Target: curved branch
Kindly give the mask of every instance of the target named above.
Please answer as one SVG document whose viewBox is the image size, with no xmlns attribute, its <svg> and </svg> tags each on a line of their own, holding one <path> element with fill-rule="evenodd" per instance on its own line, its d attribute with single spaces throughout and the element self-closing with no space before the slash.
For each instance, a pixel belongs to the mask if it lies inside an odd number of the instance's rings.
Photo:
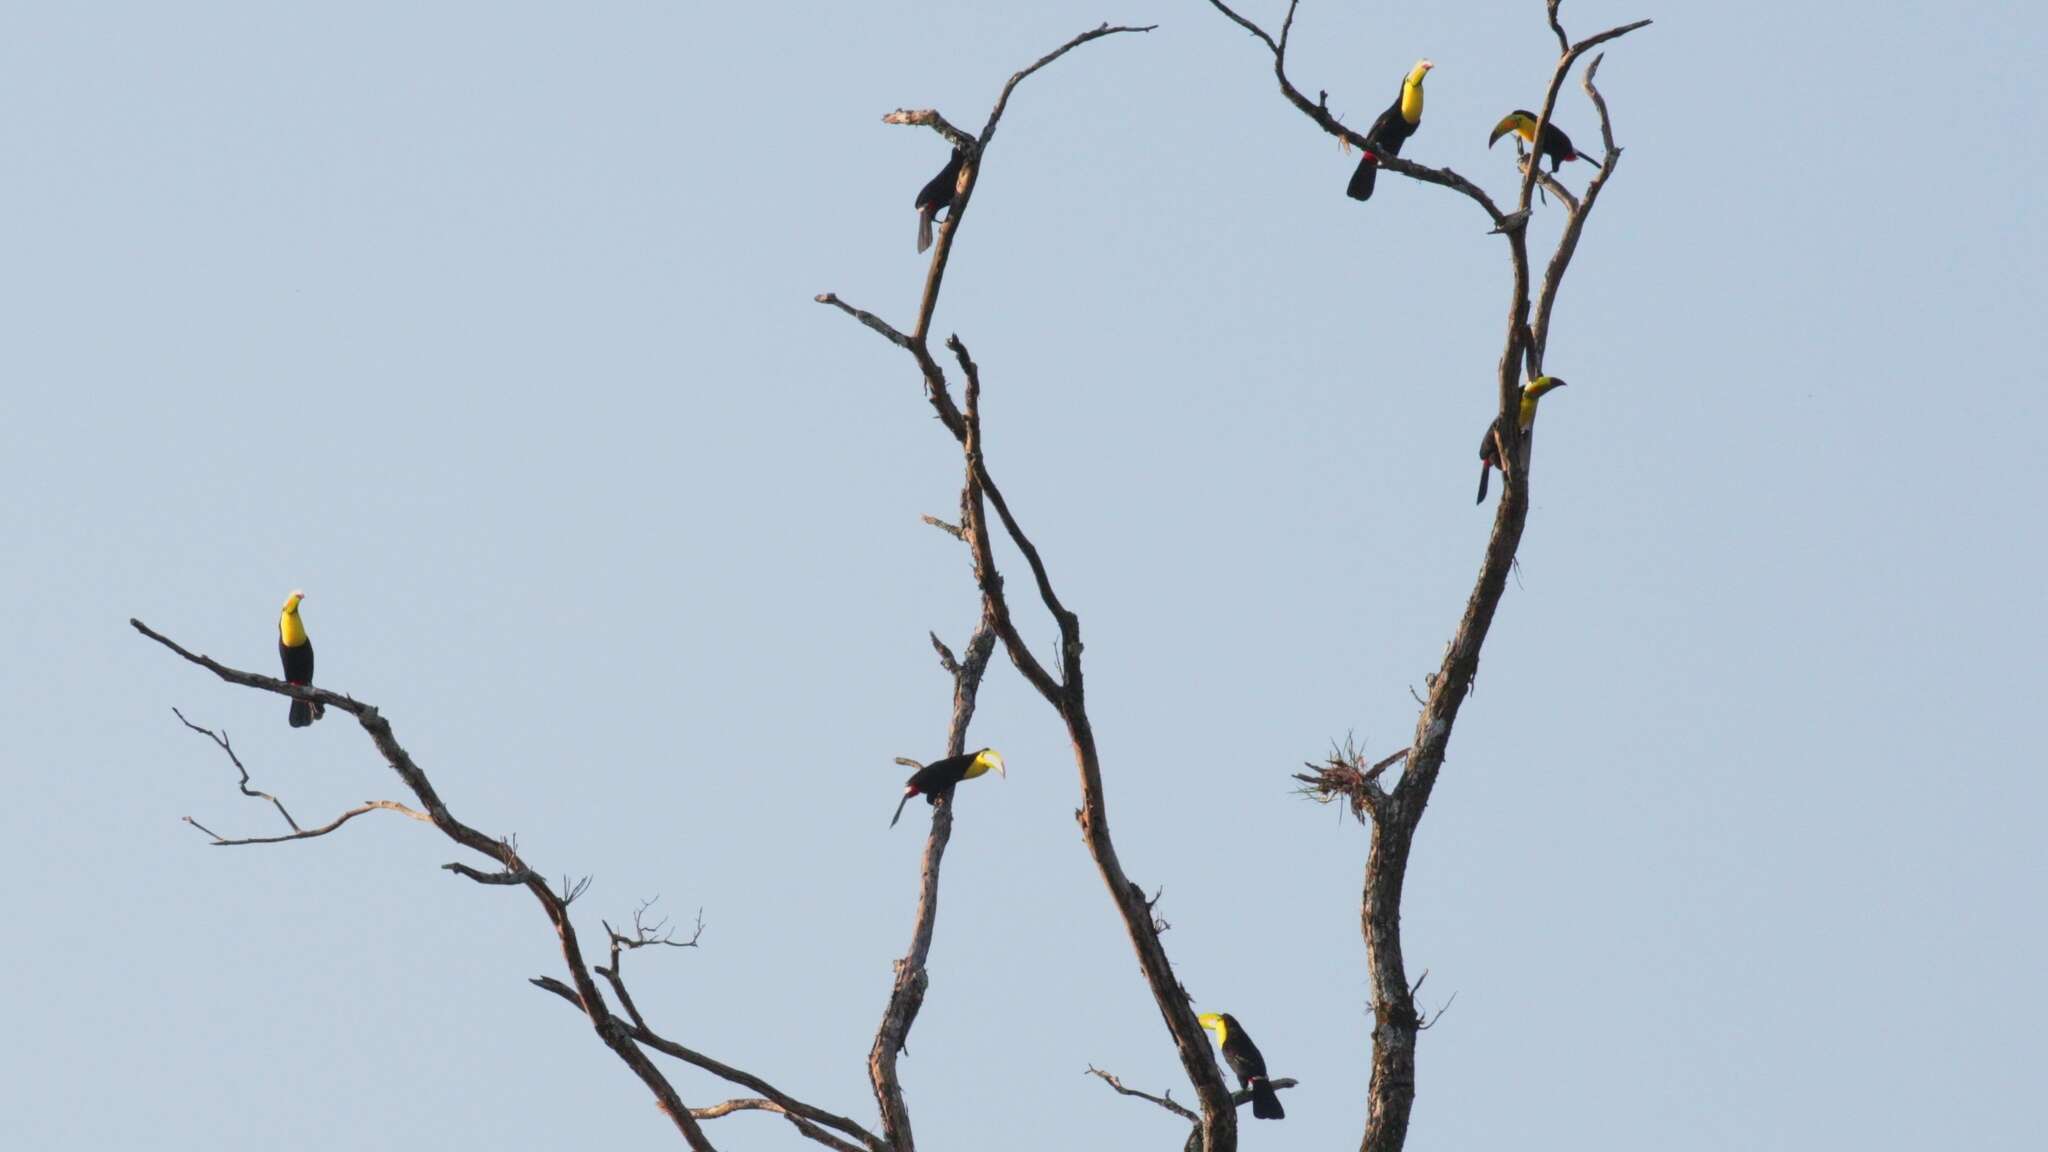
<svg viewBox="0 0 2048 1152">
<path fill-rule="evenodd" d="M 1121 33 L 1139 33 L 1153 31 L 1158 25 L 1138 26 L 1111 26 L 1106 22 L 1095 29 L 1075 36 L 1062 45 L 1011 76 L 1003 88 L 980 135 L 979 147 L 985 149 L 1005 111 L 1011 95 L 1022 81 L 1076 48 L 1094 40 Z"/>
<path fill-rule="evenodd" d="M 898 109 L 882 116 L 882 121 L 886 124 L 903 126 L 923 126 L 930 127 L 955 148 L 972 149 L 977 143 L 975 137 L 953 125 L 934 109 Z"/>
<path fill-rule="evenodd" d="M 300 827 L 277 797 L 269 793 L 251 788 L 251 776 L 234 751 L 225 732 L 217 733 L 211 729 L 193 723 L 177 708 L 173 707 L 174 714 L 185 727 L 210 739 L 225 753 L 240 774 L 239 789 L 245 796 L 269 801 L 294 832 L 300 831 Z M 187 816 L 186 821 L 210 835 L 215 835 Z M 216 841 L 222 839 L 216 835 Z"/>
<path fill-rule="evenodd" d="M 417 799 L 424 813 L 407 812 L 430 822 L 452 840 L 504 866 L 502 874 L 484 874 L 461 864 L 447 867 L 475 879 L 503 874 L 506 879 L 485 882 L 524 886 L 533 895 L 556 930 L 565 966 L 575 986 L 561 988 L 585 1012 L 596 1034 L 648 1088 L 690 1147 L 698 1152 L 716 1152 L 673 1087 L 628 1035 L 625 1024 L 606 1008 L 582 955 L 579 939 L 568 915 L 568 899 L 553 892 L 535 871 L 524 863 L 509 839 L 493 839 L 453 817 L 425 775 L 375 707 L 324 689 L 290 684 L 277 679 L 235 669 L 187 649 L 132 617 L 130 623 L 138 632 L 230 683 L 324 704 L 355 716 L 382 756 Z M 382 807 L 401 807 L 378 801 L 362 811 Z M 351 818 L 353 814 L 336 821 L 327 831 Z"/>
<path fill-rule="evenodd" d="M 1582 83 L 1598 114 L 1604 150 L 1602 163 L 1589 182 L 1582 200 L 1571 205 L 1565 227 L 1542 281 L 1532 327 L 1533 354 L 1538 375 L 1546 352 L 1552 313 L 1561 284 L 1593 207 L 1621 158 L 1622 150 L 1615 142 L 1607 104 L 1593 81 L 1604 57 L 1602 53 L 1589 62 Z"/>
<path fill-rule="evenodd" d="M 815 1141 L 843 1152 L 869 1152 L 860 1146 L 848 1142 L 826 1132 L 770 1100 L 759 1098 L 735 1098 L 716 1105 L 692 1110 L 693 1117 L 701 1120 L 718 1118 L 742 1111 L 763 1111 L 779 1115 L 790 1121 L 800 1133 Z"/>
<path fill-rule="evenodd" d="M 427 814 L 395 801 L 373 800 L 342 813 L 330 823 L 313 829 L 297 830 L 291 833 L 268 837 L 224 838 L 187 817 L 185 821 L 212 837 L 214 846 L 238 846 L 276 844 L 309 839 L 327 835 L 357 817 L 378 810 L 393 811 L 418 821 L 432 823 L 431 819 Z"/>
<path fill-rule="evenodd" d="M 1457 715 L 1476 674 L 1479 655 L 1514 563 L 1529 509 L 1530 437 L 1498 433 L 1517 428 L 1522 378 L 1541 374 L 1555 297 L 1584 226 L 1618 159 L 1606 106 L 1590 80 L 1598 60 L 1588 69 L 1587 90 L 1600 114 L 1606 162 L 1577 199 L 1544 174 L 1535 155 L 1526 153 L 1515 211 L 1504 214 L 1486 194 L 1451 183 L 1448 170 L 1435 174 L 1485 208 L 1509 243 L 1511 290 L 1503 346 L 1497 369 L 1496 431 L 1504 487 L 1479 574 L 1421 711 L 1410 747 L 1367 770 L 1357 754 L 1338 757 L 1298 779 L 1318 798 L 1348 797 L 1361 818 L 1370 817 L 1371 839 L 1361 897 L 1361 930 L 1366 942 L 1375 1023 L 1364 1152 L 1398 1152 L 1404 1146 L 1415 1090 L 1414 1044 L 1422 1026 L 1401 954 L 1400 903 L 1415 832 L 1437 779 Z M 1340 124 L 1328 112 L 1326 93 L 1312 103 L 1287 77 L 1284 59 L 1297 2 L 1290 1 L 1278 40 L 1219 0 L 1210 5 L 1258 38 L 1270 50 L 1282 95 L 1327 132 L 1360 147 L 1364 139 Z M 1558 195 L 1567 213 L 1565 230 L 1547 268 L 1532 321 L 1531 277 L 1526 228 L 1532 194 L 1539 184 Z M 1561 0 L 1546 0 L 1546 13 L 1561 52 L 1542 102 L 1534 139 L 1541 139 L 1563 81 L 1578 58 L 1594 47 L 1648 25 L 1649 19 L 1622 25 L 1572 43 L 1557 15 Z M 1377 782 L 1379 773 L 1404 754 L 1407 762 L 1398 782 L 1388 789 Z M 1432 179 L 1395 158 L 1383 158 L 1382 167 L 1419 179 Z"/>
<path fill-rule="evenodd" d="M 1158 1096 L 1125 1086 L 1117 1076 L 1090 1065 L 1085 1074 L 1097 1076 L 1119 1094 L 1148 1101 L 1176 1115 L 1197 1125 L 1195 1136 L 1200 1137 L 1200 1116 L 1172 1099 L 1170 1091 Z M 1230 1095 L 1233 1107 L 1241 1107 L 1253 1100 L 1253 1092 L 1241 1088 Z M 1269 1086 L 1277 1092 L 1298 1087 L 1298 1081 L 1292 1077 L 1269 1080 Z M 1197 1141 L 1191 1138 L 1190 1145 L 1196 1145 Z"/>
<path fill-rule="evenodd" d="M 1644 19 L 1605 30 L 1572 45 L 1562 53 L 1555 68 L 1539 111 L 1533 139 L 1542 140 L 1544 128 L 1548 125 L 1560 90 L 1574 63 L 1587 51 L 1596 46 L 1652 24 L 1652 19 Z M 1529 209 L 1536 180 L 1536 169 L 1533 161 L 1525 171 L 1518 199 L 1518 209 Z M 1550 0 L 1548 7 L 1551 23 L 1562 45 L 1566 37 L 1556 15 L 1557 0 Z"/>
<path fill-rule="evenodd" d="M 1310 101 L 1287 75 L 1285 64 L 1286 43 L 1298 2 L 1291 2 L 1283 26 L 1282 37 L 1278 40 L 1219 0 L 1209 0 L 1210 5 L 1262 41 L 1274 56 L 1274 75 L 1284 97 L 1326 132 L 1352 147 L 1364 150 L 1367 146 L 1364 135 L 1345 126 L 1327 108 L 1327 92 L 1319 92 L 1317 101 Z M 1449 168 L 1435 168 L 1392 156 L 1381 155 L 1379 163 L 1380 168 L 1420 181 L 1451 189 L 1474 201 L 1487 213 L 1497 231 L 1505 232 L 1518 228 L 1519 224 L 1504 213 L 1486 192 Z"/>
<path fill-rule="evenodd" d="M 1236 1147 L 1236 1111 L 1186 993 L 1174 973 L 1160 936 L 1162 929 L 1142 888 L 1125 874 L 1110 832 L 1099 754 L 1086 706 L 1082 671 L 1080 619 L 1057 598 L 1036 547 L 1004 505 L 997 503 L 1007 531 L 1032 567 L 1043 601 L 1058 623 L 1061 640 L 1063 679 L 1055 682 L 1024 646 L 1013 624 L 990 546 L 984 499 L 998 501 L 983 454 L 979 411 L 980 375 L 957 338 L 952 342 L 966 375 L 963 446 L 971 496 L 962 527 L 975 548 L 976 575 L 985 596 L 996 603 L 999 629 L 1014 662 L 1065 722 L 1081 776 L 1082 806 L 1077 813 L 1087 845 L 1123 921 L 1143 973 L 1203 1109 L 1198 1130 L 1203 1147 L 1213 1152 L 1229 1152 Z"/>
<path fill-rule="evenodd" d="M 1200 1115 L 1171 1099 L 1170 1090 L 1164 1096 L 1156 1096 L 1143 1091 L 1126 1087 L 1117 1076 L 1091 1065 L 1086 1069 L 1086 1074 L 1097 1076 L 1119 1094 L 1148 1101 L 1188 1121 L 1199 1123 Z"/>
<path fill-rule="evenodd" d="M 1082 692 L 1080 620 L 1059 601 L 1042 559 L 996 487 L 981 454 L 978 371 L 957 338 L 949 342 L 966 378 L 966 411 L 954 405 L 944 373 L 928 350 L 928 336 L 957 231 L 979 176 L 980 164 L 1013 90 L 1024 79 L 1078 45 L 1117 32 L 1145 29 L 1104 26 L 1074 39 L 1010 78 L 975 148 L 963 164 L 952 207 L 940 229 L 908 347 L 924 379 L 930 403 L 965 453 L 966 475 L 960 535 L 973 547 L 975 576 L 996 631 L 1019 671 L 1065 720 L 1082 778 L 1083 806 L 1079 813 L 1090 851 L 1120 913 L 1153 996 L 1202 1104 L 1201 1137 L 1211 1152 L 1230 1152 L 1235 1148 L 1236 1120 L 1229 1092 L 1159 938 L 1159 929 L 1142 889 L 1125 876 L 1109 835 L 1099 759 Z M 1016 627 L 994 559 L 985 509 L 993 502 L 1007 532 L 1031 565 L 1041 599 L 1060 625 L 1062 678 L 1056 679 L 1027 647 Z M 889 338 L 888 331 L 826 292 L 817 301 L 839 307 Z"/>
<path fill-rule="evenodd" d="M 919 896 L 911 944 L 905 955 L 894 964 L 895 980 L 869 1055 L 868 1067 L 881 1118 L 883 1143 L 899 1152 L 913 1152 L 914 1139 L 897 1065 L 929 983 L 925 966 L 933 940 L 938 903 L 940 868 L 953 827 L 953 802 L 948 796 L 935 805 L 920 872 Z M 978 690 L 996 643 L 994 608 L 984 597 L 982 616 L 966 647 L 964 659 L 956 659 L 935 634 L 931 639 L 954 682 L 954 702 L 947 733 L 946 756 L 964 754 L 966 735 L 975 710 Z"/>
<path fill-rule="evenodd" d="M 761 1078 L 704 1055 L 660 1035 L 643 1025 L 627 1028 L 624 1034 L 635 1041 L 765 1097 L 794 1117 L 839 1131 L 859 1140 L 872 1149 L 880 1150 L 889 1147 L 873 1133 L 853 1120 L 804 1103 L 780 1091 Z"/>
<path fill-rule="evenodd" d="M 947 124 L 937 112 L 899 111 L 884 118 L 888 123 L 927 124 L 947 137 L 956 147 L 966 147 L 969 153 L 962 167 L 951 206 L 938 232 L 911 340 L 929 384 L 937 373 L 926 346 L 953 242 L 978 180 L 980 165 L 1014 90 L 1022 81 L 1084 43 L 1119 33 L 1151 31 L 1153 26 L 1102 26 L 1078 35 L 1010 77 L 1001 92 L 977 141 Z"/>
</svg>

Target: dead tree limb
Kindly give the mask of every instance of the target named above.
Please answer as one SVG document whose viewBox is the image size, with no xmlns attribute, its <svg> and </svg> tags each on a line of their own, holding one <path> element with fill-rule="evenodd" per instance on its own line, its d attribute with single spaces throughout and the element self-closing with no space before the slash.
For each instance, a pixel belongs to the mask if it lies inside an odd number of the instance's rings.
<svg viewBox="0 0 2048 1152">
<path fill-rule="evenodd" d="M 1500 447 L 1504 487 L 1477 580 L 1422 707 L 1410 745 L 1369 768 L 1354 749 L 1299 779 L 1324 799 L 1345 798 L 1372 830 L 1361 897 L 1361 930 L 1366 941 L 1375 1023 L 1363 1152 L 1396 1152 L 1404 1146 L 1414 1099 L 1416 1038 L 1424 1025 L 1405 974 L 1400 933 L 1400 900 L 1417 827 L 1436 781 L 1460 707 L 1468 694 L 1526 524 L 1529 502 L 1530 436 L 1505 436 Z M 1455 173 L 1385 157 L 1381 167 L 1459 192 L 1482 206 L 1508 243 L 1511 292 L 1497 377 L 1497 429 L 1517 427 L 1522 379 L 1542 375 L 1553 306 L 1584 226 L 1619 159 L 1604 101 L 1591 84 L 1597 57 L 1585 80 L 1601 119 L 1604 161 L 1580 198 L 1557 186 L 1567 222 L 1533 303 L 1526 226 L 1541 173 L 1534 153 L 1524 156 L 1515 208 L 1505 214 L 1491 198 Z M 1286 75 L 1286 49 L 1299 0 L 1289 0 L 1278 39 L 1219 0 L 1210 5 L 1261 41 L 1268 48 L 1282 95 L 1324 131 L 1359 147 L 1365 142 L 1328 112 L 1326 93 L 1311 103 Z M 1624 24 L 1573 42 L 1557 16 L 1560 0 L 1545 0 L 1546 16 L 1559 44 L 1559 55 L 1539 110 L 1536 139 L 1549 122 L 1561 85 L 1577 60 L 1590 49 L 1650 24 L 1649 19 Z M 1380 783 L 1381 774 L 1398 759 L 1406 763 L 1392 788 Z"/>
<path fill-rule="evenodd" d="M 963 378 L 964 409 L 954 400 L 946 371 L 931 352 L 928 339 L 945 272 L 989 144 L 1013 90 L 1021 81 L 1081 43 L 1117 32 L 1149 30 L 1104 26 L 1074 39 L 1011 78 L 962 167 L 954 202 L 934 247 L 914 325 L 907 334 L 830 293 L 818 295 L 818 302 L 839 308 L 911 354 L 922 378 L 928 402 L 963 450 L 966 494 L 959 532 L 970 546 L 974 576 L 989 620 L 1015 667 L 1064 720 L 1074 750 L 1082 788 L 1080 819 L 1089 851 L 1121 916 L 1148 985 L 1200 1102 L 1200 1137 L 1209 1152 L 1233 1152 L 1236 1145 L 1235 1108 L 1207 1040 L 1173 971 L 1144 890 L 1126 875 L 1111 838 L 1100 762 L 1085 699 L 1079 617 L 1058 596 L 1043 558 L 996 485 L 983 452 L 978 403 L 981 384 L 978 368 L 957 335 L 947 342 Z M 1028 646 L 1018 629 L 994 556 L 986 509 L 992 505 L 1006 535 L 1024 557 L 1040 600 L 1059 627 L 1058 674 Z M 947 135 L 937 114 L 897 112 L 889 122 L 926 124 Z"/>
<path fill-rule="evenodd" d="M 712 1152 L 713 1146 L 669 1080 L 643 1049 L 662 1052 L 748 1089 L 773 1102 L 798 1129 L 819 1142 L 855 1152 L 888 1152 L 877 1136 L 851 1120 L 797 1101 L 757 1078 L 667 1040 L 650 1030 L 632 1005 L 618 967 L 620 950 L 658 943 L 691 944 L 664 937 L 660 924 L 649 930 L 637 912 L 633 937 L 609 930 L 612 968 L 589 965 L 568 909 L 589 881 L 566 882 L 558 892 L 522 858 L 512 837 L 491 837 L 457 819 L 376 707 L 328 689 L 290 684 L 276 678 L 235 669 L 188 649 L 138 620 L 130 619 L 135 630 L 228 683 L 298 699 L 316 701 L 354 716 L 384 759 L 415 798 L 419 808 L 379 800 L 346 814 L 325 828 L 235 843 L 277 843 L 326 834 L 360 813 L 388 807 L 433 825 L 451 840 L 491 863 L 489 870 L 458 861 L 443 868 L 483 885 L 525 888 L 533 895 L 556 932 L 569 982 L 545 976 L 531 982 L 557 995 L 586 1016 L 596 1036 L 644 1083 L 687 1144 L 700 1152 Z M 630 1014 L 623 1018 L 610 1010 L 595 980 L 603 974 Z M 859 1142 L 857 1146 L 822 1130 L 826 1127 Z"/>
<path fill-rule="evenodd" d="M 921 863 L 919 897 L 910 948 L 895 964 L 895 979 L 870 1051 L 868 1067 L 881 1118 L 882 1138 L 891 1149 L 907 1152 L 914 1148 L 914 1138 L 897 1064 L 928 987 L 926 964 L 933 939 L 938 905 L 940 868 L 953 828 L 953 801 L 942 796 L 932 808 L 932 821 Z M 954 681 L 954 702 L 948 728 L 946 756 L 963 754 L 966 736 L 975 709 L 977 692 L 996 643 L 992 609 L 985 601 L 980 621 L 966 646 L 964 659 L 957 659 L 934 634 L 932 641 Z"/>
<path fill-rule="evenodd" d="M 1191 1130 L 1185 1145 L 1188 1152 L 1199 1152 L 1201 1145 L 1201 1116 L 1172 1099 L 1170 1090 L 1158 1096 L 1125 1086 L 1117 1076 L 1091 1065 L 1086 1070 L 1087 1074 L 1098 1077 L 1119 1094 L 1148 1101 L 1191 1123 Z M 1231 1094 L 1233 1106 L 1241 1107 L 1252 1100 L 1253 1092 L 1242 1088 Z M 1290 1089 L 1299 1085 L 1295 1078 L 1280 1078 L 1267 1082 L 1276 1091 Z"/>
</svg>

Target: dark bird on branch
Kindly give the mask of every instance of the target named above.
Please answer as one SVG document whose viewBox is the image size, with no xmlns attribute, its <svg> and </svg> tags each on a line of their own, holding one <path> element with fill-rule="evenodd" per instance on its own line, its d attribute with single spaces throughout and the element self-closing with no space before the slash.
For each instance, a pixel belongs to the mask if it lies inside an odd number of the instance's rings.
<svg viewBox="0 0 2048 1152">
<path fill-rule="evenodd" d="M 288 596 L 283 606 L 279 621 L 279 648 L 285 680 L 294 685 L 311 686 L 314 674 L 314 651 L 300 617 L 300 606 L 305 594 L 294 589 Z M 289 724 L 295 728 L 306 727 L 324 715 L 324 704 L 295 699 L 290 703 Z"/>
<path fill-rule="evenodd" d="M 1423 84 L 1425 76 L 1435 66 L 1429 59 L 1421 59 L 1406 77 L 1396 100 L 1372 125 L 1366 135 L 1366 141 L 1359 164 L 1350 180 L 1346 191 L 1350 198 L 1362 201 L 1369 199 L 1373 193 L 1380 155 L 1398 156 L 1404 143 L 1419 128 L 1424 104 Z"/>
<path fill-rule="evenodd" d="M 1244 1087 L 1252 1092 L 1252 1109 L 1254 1117 L 1262 1119 L 1283 1119 L 1285 1114 L 1277 1095 L 1270 1083 L 1262 1054 L 1232 1015 L 1211 1013 L 1197 1016 L 1201 1026 L 1213 1033 L 1220 1047 L 1225 1061 Z"/>
<path fill-rule="evenodd" d="M 1554 388 L 1566 386 L 1566 380 L 1545 375 L 1528 382 L 1523 386 L 1519 406 L 1517 436 L 1527 433 L 1533 424 L 1541 398 Z M 1482 471 L 1476 503 L 1483 503 L 1487 493 L 1490 470 L 1503 467 L 1499 457 L 1499 444 L 1511 441 L 1505 435 L 1498 435 L 1500 422 L 1497 416 L 1486 430 L 1480 449 Z"/>
<path fill-rule="evenodd" d="M 919 215 L 917 250 L 921 254 L 929 248 L 932 241 L 932 226 L 939 210 L 950 210 L 957 192 L 957 186 L 966 153 L 964 149 L 955 147 L 947 164 L 919 191 L 915 203 Z"/>
<path fill-rule="evenodd" d="M 1489 138 L 1489 149 L 1503 136 L 1513 133 L 1534 146 L 1534 151 L 1551 161 L 1551 174 L 1555 174 L 1564 161 L 1582 160 L 1596 168 L 1600 167 L 1599 163 L 1579 154 L 1567 134 L 1553 123 L 1544 125 L 1541 141 L 1537 143 L 1537 116 L 1525 110 L 1517 109 L 1506 116 L 1497 124 Z"/>
<path fill-rule="evenodd" d="M 1000 753 L 989 747 L 976 752 L 945 758 L 922 767 L 908 779 L 901 801 L 889 826 L 894 827 L 909 799 L 919 795 L 925 796 L 929 805 L 935 806 L 942 797 L 948 797 L 961 781 L 982 776 L 992 769 L 1000 776 L 1006 777 L 1005 763 Z"/>
</svg>

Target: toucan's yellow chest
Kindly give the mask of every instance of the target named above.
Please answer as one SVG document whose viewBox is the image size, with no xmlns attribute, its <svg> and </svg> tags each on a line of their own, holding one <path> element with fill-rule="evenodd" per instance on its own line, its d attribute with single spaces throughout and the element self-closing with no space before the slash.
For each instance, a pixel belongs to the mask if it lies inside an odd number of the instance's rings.
<svg viewBox="0 0 2048 1152">
<path fill-rule="evenodd" d="M 1521 430 L 1527 432 L 1532 426 L 1537 410 L 1540 398 L 1529 393 L 1525 390 L 1520 399 L 1518 422 Z"/>
<path fill-rule="evenodd" d="M 280 615 L 280 642 L 287 647 L 298 647 L 304 645 L 309 641 L 298 612 L 288 611 Z"/>
</svg>

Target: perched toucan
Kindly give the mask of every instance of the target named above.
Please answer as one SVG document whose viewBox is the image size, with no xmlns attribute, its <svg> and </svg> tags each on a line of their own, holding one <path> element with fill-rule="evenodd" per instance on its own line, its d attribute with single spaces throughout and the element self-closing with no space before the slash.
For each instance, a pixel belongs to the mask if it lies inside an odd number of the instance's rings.
<svg viewBox="0 0 2048 1152">
<path fill-rule="evenodd" d="M 1262 1119 L 1283 1119 L 1285 1114 L 1277 1095 L 1269 1082 L 1266 1066 L 1261 1053 L 1232 1015 L 1211 1013 L 1197 1016 L 1201 1026 L 1213 1033 L 1220 1047 L 1225 1061 L 1238 1078 L 1242 1086 L 1252 1092 L 1252 1109 L 1254 1117 Z"/>
<path fill-rule="evenodd" d="M 1536 143 L 1537 116 L 1525 110 L 1516 109 L 1498 123 L 1489 138 L 1489 149 L 1501 138 L 1512 133 L 1531 143 L 1537 153 L 1551 160 L 1551 171 L 1554 175 L 1563 162 L 1581 159 L 1598 169 L 1599 163 L 1579 154 L 1567 134 L 1553 123 L 1545 125 L 1540 144 Z"/>
<path fill-rule="evenodd" d="M 305 594 L 294 589 L 288 596 L 283 606 L 279 621 L 279 648 L 285 680 L 294 685 L 311 686 L 314 674 L 314 652 L 300 616 L 300 606 Z M 289 711 L 289 725 L 295 728 L 306 727 L 324 715 L 324 704 L 293 698 Z"/>
<path fill-rule="evenodd" d="M 1434 66 L 1429 59 L 1421 59 L 1407 75 L 1396 100 L 1372 125 L 1368 132 L 1360 161 L 1347 187 L 1347 196 L 1362 201 L 1369 199 L 1374 190 L 1379 154 L 1398 156 L 1404 143 L 1419 127 L 1424 105 L 1423 81 L 1426 75 Z"/>
<path fill-rule="evenodd" d="M 894 828 L 909 798 L 924 795 L 928 803 L 935 807 L 941 797 L 949 796 L 956 785 L 962 781 L 984 775 L 992 769 L 1000 776 L 1006 777 L 1005 763 L 1000 753 L 990 748 L 984 748 L 974 753 L 948 757 L 923 766 L 908 779 L 901 801 L 889 825 Z"/>
<path fill-rule="evenodd" d="M 932 227 L 938 211 L 952 207 L 962 166 L 967 155 L 964 149 L 955 147 L 948 162 L 918 193 L 915 203 L 919 216 L 917 250 L 921 254 L 929 248 L 932 241 Z"/>
<path fill-rule="evenodd" d="M 1545 375 L 1529 381 L 1523 386 L 1518 412 L 1519 433 L 1526 433 L 1531 427 L 1535 418 L 1539 402 L 1544 395 L 1555 388 L 1567 385 L 1563 379 Z M 1500 421 L 1497 416 L 1488 426 L 1480 448 L 1482 471 L 1476 503 L 1483 503 L 1488 490 L 1489 470 L 1503 467 L 1498 456 L 1496 432 Z"/>
</svg>

